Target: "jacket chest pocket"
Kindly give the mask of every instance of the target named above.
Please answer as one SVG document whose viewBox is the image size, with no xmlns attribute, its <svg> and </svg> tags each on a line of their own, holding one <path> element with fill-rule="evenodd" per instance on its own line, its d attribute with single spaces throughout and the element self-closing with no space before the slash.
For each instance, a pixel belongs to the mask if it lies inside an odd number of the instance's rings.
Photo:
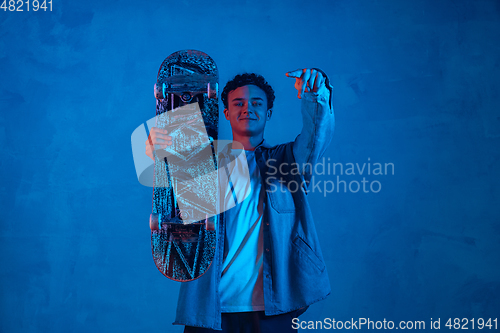
<svg viewBox="0 0 500 333">
<path fill-rule="evenodd" d="M 293 197 L 292 192 L 301 190 L 300 186 L 301 185 L 294 181 L 290 181 L 286 178 L 272 177 L 268 177 L 265 184 L 266 192 L 269 197 L 272 208 L 279 213 L 291 213 L 295 212 L 295 206 Z"/>
</svg>

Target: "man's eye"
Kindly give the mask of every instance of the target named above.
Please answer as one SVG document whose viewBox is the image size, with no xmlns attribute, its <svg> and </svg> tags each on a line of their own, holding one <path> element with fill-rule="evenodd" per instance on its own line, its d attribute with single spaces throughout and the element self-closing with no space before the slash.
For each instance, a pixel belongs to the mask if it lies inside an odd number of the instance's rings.
<svg viewBox="0 0 500 333">
<path fill-rule="evenodd" d="M 253 104 L 252 102 L 253 106 L 260 106 L 263 104 L 259 102 L 253 102 Z"/>
<path fill-rule="evenodd" d="M 240 103 L 235 103 L 235 106 L 243 106 L 243 103 L 239 102 Z"/>
</svg>

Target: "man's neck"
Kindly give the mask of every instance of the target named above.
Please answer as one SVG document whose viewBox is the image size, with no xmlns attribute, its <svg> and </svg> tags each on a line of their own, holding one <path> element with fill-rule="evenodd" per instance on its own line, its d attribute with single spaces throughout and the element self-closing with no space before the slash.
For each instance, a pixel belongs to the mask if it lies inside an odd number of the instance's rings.
<svg viewBox="0 0 500 333">
<path fill-rule="evenodd" d="M 253 151 L 256 147 L 262 143 L 263 139 L 263 134 L 256 136 L 248 137 L 250 136 L 238 136 L 237 134 L 233 133 L 233 141 L 239 142 L 243 147 L 244 150 L 248 150 Z"/>
</svg>

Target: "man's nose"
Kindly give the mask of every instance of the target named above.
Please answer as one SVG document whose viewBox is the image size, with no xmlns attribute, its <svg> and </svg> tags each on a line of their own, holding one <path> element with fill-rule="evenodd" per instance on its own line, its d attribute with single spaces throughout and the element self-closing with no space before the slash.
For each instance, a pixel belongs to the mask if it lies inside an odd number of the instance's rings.
<svg viewBox="0 0 500 333">
<path fill-rule="evenodd" d="M 253 113 L 254 112 L 253 109 L 252 105 L 249 103 L 245 103 L 244 105 L 243 112 L 249 113 Z"/>
</svg>

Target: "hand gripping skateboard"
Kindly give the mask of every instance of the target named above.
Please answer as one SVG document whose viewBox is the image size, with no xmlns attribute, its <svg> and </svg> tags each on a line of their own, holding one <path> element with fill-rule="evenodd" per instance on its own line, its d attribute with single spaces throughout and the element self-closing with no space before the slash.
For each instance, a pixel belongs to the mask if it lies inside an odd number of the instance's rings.
<svg viewBox="0 0 500 333">
<path fill-rule="evenodd" d="M 199 277 L 209 268 L 214 256 L 216 244 L 216 226 L 218 217 L 216 213 L 217 197 L 217 167 L 215 142 L 218 134 L 218 72 L 215 62 L 205 53 L 194 50 L 184 50 L 173 53 L 164 60 L 158 72 L 154 91 L 156 99 L 156 127 L 164 128 L 172 138 L 172 145 L 162 149 L 155 149 L 154 181 L 152 211 L 150 219 L 152 254 L 156 265 L 160 272 L 170 279 L 178 281 L 190 281 Z"/>
</svg>

